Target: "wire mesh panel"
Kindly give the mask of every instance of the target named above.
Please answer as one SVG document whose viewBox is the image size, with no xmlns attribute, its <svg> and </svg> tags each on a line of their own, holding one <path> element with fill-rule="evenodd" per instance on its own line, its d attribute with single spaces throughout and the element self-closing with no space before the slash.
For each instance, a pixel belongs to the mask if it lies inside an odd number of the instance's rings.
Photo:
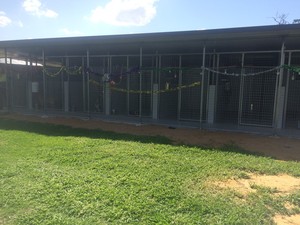
<svg viewBox="0 0 300 225">
<path fill-rule="evenodd" d="M 112 89 L 111 96 L 111 114 L 114 115 L 127 115 L 127 95 L 126 91 L 119 91 L 122 90 L 126 90 L 127 88 L 127 76 L 125 75 L 127 70 L 127 59 L 126 55 L 121 57 L 112 57 L 111 60 L 111 69 L 110 78 L 111 84 L 115 89 L 119 89 L 120 90 L 116 90 Z"/>
<path fill-rule="evenodd" d="M 65 81 L 69 82 L 69 111 L 74 112 L 83 112 L 84 110 L 84 86 L 85 86 L 83 74 L 79 73 L 77 74 L 69 74 L 65 77 Z M 69 58 L 69 68 L 77 68 L 82 67 L 83 62 L 83 58 L 81 57 L 73 57 Z"/>
<path fill-rule="evenodd" d="M 130 57 L 129 58 L 129 71 L 131 71 L 128 75 L 128 88 L 130 91 L 128 94 L 129 100 L 128 105 L 129 111 L 128 109 L 128 114 L 132 116 L 136 116 L 140 115 L 140 97 L 141 95 L 139 94 L 140 88 L 140 74 L 141 76 L 140 70 L 136 70 L 133 68 L 139 68 L 140 66 L 140 57 L 138 56 L 132 56 Z"/>
<path fill-rule="evenodd" d="M 161 93 L 160 92 L 159 101 L 159 118 L 162 119 L 171 119 L 173 120 L 178 118 L 178 92 L 176 91 L 167 91 L 178 87 L 179 83 L 179 56 L 162 56 L 161 59 L 160 78 L 159 85 L 159 89 L 161 90 L 165 90 L 165 92 Z"/>
<path fill-rule="evenodd" d="M 5 70 L 5 65 L 1 65 L 0 63 L 0 111 L 6 109 L 7 109 L 7 97 L 6 93 L 7 77 Z"/>
<path fill-rule="evenodd" d="M 181 82 L 180 86 L 186 87 L 179 90 L 181 99 L 180 115 L 180 119 L 185 120 L 200 120 L 200 107 L 201 103 L 202 73 L 202 55 L 194 55 L 190 56 L 186 55 L 181 57 L 182 71 L 181 77 Z"/>
<path fill-rule="evenodd" d="M 239 97 L 240 87 L 240 82 L 241 78 L 240 78 L 239 74 L 241 74 L 241 68 L 242 54 L 221 54 L 219 60 L 219 70 L 220 74 L 218 74 L 217 89 L 217 97 L 216 118 L 216 122 L 221 123 L 238 123 L 239 102 L 240 96 Z"/>
<path fill-rule="evenodd" d="M 90 95 L 89 93 L 90 102 L 89 100 L 90 106 L 90 111 L 93 112 L 98 112 L 103 113 L 104 111 L 104 90 L 103 75 L 108 73 L 108 57 L 90 57 L 89 76 L 90 81 L 89 82 L 90 88 L 89 86 Z"/>
<path fill-rule="evenodd" d="M 245 75 L 243 85 L 243 97 L 241 119 L 242 124 L 254 125 L 269 126 L 273 126 L 274 106 L 276 90 L 277 80 L 278 71 L 276 69 L 269 71 L 271 69 L 278 66 L 279 59 L 279 55 L 275 53 L 274 54 L 268 53 L 270 54 L 253 54 L 245 55 Z"/>
<path fill-rule="evenodd" d="M 26 106 L 27 86 L 28 66 L 20 65 L 11 65 L 11 72 L 12 92 L 12 101 L 13 107 L 20 107 L 25 108 Z"/>
<path fill-rule="evenodd" d="M 299 52 L 292 53 L 291 63 L 291 67 L 292 67 L 288 72 L 289 72 L 289 78 L 287 103 L 286 116 L 286 127 L 289 128 L 300 128 L 300 77 L 300 73 L 293 69 L 293 67 L 294 67 L 299 68 L 300 66 L 300 54 Z"/>
<path fill-rule="evenodd" d="M 60 58 L 52 58 L 48 60 L 46 60 L 46 65 L 44 69 L 45 75 L 46 96 L 45 101 L 47 111 L 48 110 L 62 110 L 63 108 L 63 76 L 64 76 L 62 68 L 63 68 L 62 59 Z"/>
<path fill-rule="evenodd" d="M 44 108 L 44 93 L 43 74 L 43 68 L 39 66 L 32 66 L 31 69 L 31 80 L 30 78 L 31 84 L 31 108 L 34 110 L 43 110 Z"/>
<path fill-rule="evenodd" d="M 141 95 L 141 104 L 142 104 L 141 108 L 142 110 L 141 115 L 146 117 L 150 117 L 152 114 L 152 93 L 153 79 L 153 75 L 154 71 L 153 69 L 151 70 L 142 70 L 141 73 L 141 88 L 143 92 Z M 142 61 L 143 67 L 148 68 L 154 68 L 154 58 L 151 56 L 144 56 L 142 59 Z"/>
</svg>

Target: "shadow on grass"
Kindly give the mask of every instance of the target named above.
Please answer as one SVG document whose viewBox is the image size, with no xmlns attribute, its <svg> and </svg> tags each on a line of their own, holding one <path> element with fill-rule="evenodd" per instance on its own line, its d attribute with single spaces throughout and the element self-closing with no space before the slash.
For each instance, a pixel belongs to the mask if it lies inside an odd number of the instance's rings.
<svg viewBox="0 0 300 225">
<path fill-rule="evenodd" d="M 104 131 L 100 129 L 95 129 L 75 128 L 68 126 L 64 125 L 60 125 L 45 123 L 24 121 L 20 121 L 12 119 L 6 119 L 0 118 L 0 129 L 5 130 L 11 130 L 22 131 L 39 134 L 50 136 L 75 137 L 84 137 L 96 139 L 103 138 L 101 139 L 120 140 L 131 141 L 143 143 L 147 143 L 164 144 L 176 146 L 196 147 L 196 148 L 214 151 L 227 152 L 238 153 L 247 155 L 264 156 L 263 154 L 255 152 L 251 152 L 244 149 L 238 146 L 234 143 L 230 143 L 226 144 L 219 148 L 213 148 L 209 146 L 203 146 L 184 144 L 176 144 L 170 139 L 166 137 L 157 135 L 158 136 L 149 136 L 117 133 L 110 131 Z"/>
<path fill-rule="evenodd" d="M 96 139 L 100 138 L 104 139 L 119 140 L 134 141 L 144 143 L 172 144 L 171 140 L 165 137 L 161 136 L 146 136 L 138 135 L 124 134 L 108 131 L 103 131 L 100 129 L 96 129 L 74 128 L 69 126 L 63 125 L 59 125 L 47 123 L 32 122 L 24 121 L 20 121 L 12 119 L 4 119 L 0 118 L 0 129 L 5 130 L 11 130 L 22 131 L 50 136 L 55 136 L 70 137 L 68 136 L 77 137 L 84 137 Z"/>
</svg>

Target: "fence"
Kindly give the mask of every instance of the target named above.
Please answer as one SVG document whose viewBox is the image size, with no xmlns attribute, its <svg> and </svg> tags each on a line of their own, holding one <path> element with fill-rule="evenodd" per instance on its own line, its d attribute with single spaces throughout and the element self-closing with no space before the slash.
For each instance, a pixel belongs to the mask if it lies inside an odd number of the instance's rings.
<svg viewBox="0 0 300 225">
<path fill-rule="evenodd" d="M 7 73 L 2 63 L 0 82 L 1 99 L 0 106 L 4 108 L 9 105 L 13 109 L 22 109 L 31 111 L 77 113 L 83 113 L 97 115 L 121 116 L 147 118 L 155 120 L 182 121 L 191 121 L 199 124 L 228 124 L 241 126 L 246 125 L 275 127 L 278 119 L 278 99 L 283 98 L 282 107 L 284 107 L 282 119 L 287 128 L 300 128 L 300 101 L 298 97 L 300 89 L 300 77 L 298 70 L 300 63 L 300 52 L 294 52 L 286 53 L 286 67 L 280 67 L 280 52 L 250 52 L 248 53 L 221 53 L 202 55 L 204 54 L 160 55 L 134 55 L 116 56 L 112 55 L 102 56 L 97 55 L 58 57 L 46 57 L 44 66 L 32 65 L 7 65 Z M 282 87 L 279 87 L 280 72 L 284 71 Z M 3 79 L 4 75 L 8 74 L 9 79 Z"/>
</svg>

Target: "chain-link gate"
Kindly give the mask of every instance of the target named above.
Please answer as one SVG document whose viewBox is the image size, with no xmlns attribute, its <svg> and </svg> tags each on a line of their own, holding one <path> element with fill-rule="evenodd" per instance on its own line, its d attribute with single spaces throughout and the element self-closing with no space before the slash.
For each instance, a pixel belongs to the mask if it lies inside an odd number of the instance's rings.
<svg viewBox="0 0 300 225">
<path fill-rule="evenodd" d="M 3 111 L 7 109 L 7 76 L 5 68 L 6 65 L 0 65 L 0 111 Z"/>
<path fill-rule="evenodd" d="M 86 86 L 85 75 L 82 71 L 82 74 L 72 74 L 68 73 L 65 79 L 68 85 L 67 90 L 68 88 L 68 94 L 67 92 L 68 98 L 66 98 L 68 109 L 68 111 L 73 112 L 84 112 L 85 108 L 84 100 L 86 95 Z M 83 67 L 84 65 L 84 58 L 82 57 L 70 57 L 69 60 L 68 67 L 70 68 Z"/>
<path fill-rule="evenodd" d="M 245 57 L 242 86 L 242 99 L 241 124 L 250 125 L 267 126 L 271 127 L 273 126 L 275 107 L 275 102 L 277 87 L 277 83 L 279 74 L 278 69 L 271 70 L 279 64 L 279 53 L 266 53 L 264 54 L 246 54 Z"/>
<path fill-rule="evenodd" d="M 150 117 L 152 114 L 152 109 L 153 99 L 152 92 L 154 75 L 154 71 L 155 70 L 152 69 L 148 70 L 142 70 L 141 73 L 141 88 L 143 92 L 141 94 L 141 115 L 144 117 Z M 150 56 L 146 56 L 142 57 L 142 68 L 154 68 L 154 57 Z"/>
<path fill-rule="evenodd" d="M 275 102 L 279 72 L 278 66 L 279 62 L 279 53 L 248 53 L 243 56 L 242 54 L 228 54 L 220 55 L 219 62 L 218 76 L 216 121 L 220 123 L 224 122 L 245 125 L 267 126 L 272 127 L 274 124 Z"/>
<path fill-rule="evenodd" d="M 127 70 L 127 59 L 126 55 L 121 57 L 112 57 L 111 60 L 111 70 L 109 75 L 112 86 L 118 89 L 126 90 L 127 88 L 127 76 L 123 76 Z M 112 90 L 111 95 L 111 115 L 127 115 L 127 93 L 122 91 L 116 91 Z"/>
<path fill-rule="evenodd" d="M 11 67 L 11 74 L 10 72 L 11 81 L 12 89 L 11 87 L 12 93 L 12 104 L 13 108 L 26 108 L 27 85 L 28 68 L 27 66 L 19 65 L 14 65 L 12 66 Z"/>
<path fill-rule="evenodd" d="M 172 89 L 178 87 L 179 83 L 179 56 L 161 56 L 161 59 L 159 71 L 159 90 L 165 90 Z M 167 92 L 160 93 L 159 98 L 159 118 L 162 119 L 174 120 L 178 119 L 178 92 L 175 91 L 171 92 L 165 91 Z"/>
<path fill-rule="evenodd" d="M 108 74 L 108 64 L 109 58 L 107 57 L 90 57 L 89 62 L 89 70 L 92 72 L 88 72 L 89 74 L 89 101 L 90 107 L 89 105 L 90 112 L 95 113 L 103 113 L 104 111 L 104 74 Z"/>
<path fill-rule="evenodd" d="M 185 55 L 181 57 L 181 64 L 182 68 L 180 76 L 179 85 L 182 86 L 191 85 L 196 83 L 200 83 L 200 85 L 196 85 L 193 87 L 183 89 L 179 89 L 180 101 L 180 120 L 189 120 L 198 121 L 200 120 L 201 98 L 201 88 L 203 88 L 202 79 L 202 55 Z"/>
<path fill-rule="evenodd" d="M 53 111 L 62 111 L 63 109 L 63 100 L 64 102 L 63 93 L 63 87 L 64 71 L 62 70 L 63 66 L 63 63 L 62 58 L 51 58 L 46 61 L 46 66 L 44 67 L 45 83 L 45 89 L 46 87 L 45 94 L 46 94 L 45 98 L 46 110 Z"/>
<path fill-rule="evenodd" d="M 219 66 L 218 71 L 220 72 L 217 76 L 217 95 L 216 118 L 216 123 L 232 123 L 237 124 L 238 122 L 239 107 L 240 93 L 241 70 L 242 58 L 242 54 L 223 54 L 219 56 Z M 231 75 L 235 73 L 237 75 Z"/>
<path fill-rule="evenodd" d="M 128 115 L 131 116 L 139 116 L 140 114 L 140 93 L 139 95 L 140 88 L 140 84 L 141 74 L 139 69 L 135 70 L 134 68 L 139 68 L 140 66 L 140 57 L 138 56 L 130 56 L 129 59 L 129 66 L 128 71 L 132 70 L 128 75 Z"/>
<path fill-rule="evenodd" d="M 295 71 L 291 70 L 289 71 L 288 72 L 288 86 L 286 113 L 286 128 L 300 128 L 300 78 L 300 74 Z M 300 67 L 300 52 L 292 52 L 291 55 L 290 65 L 294 67 Z"/>
<path fill-rule="evenodd" d="M 30 88 L 30 95 L 32 96 L 29 96 L 29 109 L 38 110 L 44 110 L 44 90 L 43 71 L 43 67 L 37 66 L 33 66 L 31 67 Z"/>
</svg>

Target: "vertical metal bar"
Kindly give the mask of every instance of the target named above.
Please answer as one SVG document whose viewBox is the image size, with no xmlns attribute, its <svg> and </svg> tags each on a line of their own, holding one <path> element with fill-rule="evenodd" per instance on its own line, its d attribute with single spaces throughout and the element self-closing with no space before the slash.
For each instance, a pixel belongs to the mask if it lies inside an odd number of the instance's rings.
<svg viewBox="0 0 300 225">
<path fill-rule="evenodd" d="M 11 109 L 13 109 L 14 103 L 14 91 L 13 93 L 14 87 L 14 81 L 12 71 L 12 67 L 13 61 L 11 57 L 10 60 L 9 68 L 10 84 L 10 91 L 11 95 L 10 102 Z"/>
<path fill-rule="evenodd" d="M 61 110 L 64 111 L 64 91 L 65 93 L 64 86 L 64 76 L 65 72 L 62 72 L 61 77 L 61 91 L 62 89 L 61 98 L 62 103 L 61 106 Z M 63 66 L 66 66 L 63 56 L 61 60 Z"/>
<path fill-rule="evenodd" d="M 150 113 L 152 116 L 153 112 L 153 89 L 154 81 L 154 77 L 153 73 L 154 74 L 153 70 L 151 70 L 151 90 L 150 88 L 151 92 L 151 100 L 149 101 L 151 101 L 150 105 L 151 103 L 150 108 Z M 154 61 L 153 55 L 152 58 L 151 67 L 153 67 Z"/>
<path fill-rule="evenodd" d="M 206 97 L 206 111 L 205 109 L 206 116 L 207 116 L 209 112 L 210 96 L 210 90 L 211 86 L 210 88 L 211 82 L 210 84 L 211 77 L 213 78 L 212 72 L 208 71 L 207 75 L 207 79 L 206 84 L 207 84 Z M 209 54 L 211 55 L 207 55 L 209 56 L 208 63 L 208 67 L 210 67 L 211 60 L 213 56 L 214 55 Z M 207 117 L 206 120 L 208 119 Z"/>
<path fill-rule="evenodd" d="M 45 53 L 44 49 L 42 49 L 42 53 L 43 69 L 43 109 L 45 113 L 46 111 L 46 76 L 45 71 L 46 67 L 45 69 L 46 65 L 45 58 Z"/>
<path fill-rule="evenodd" d="M 177 120 L 179 121 L 181 118 L 181 109 L 182 93 L 181 88 L 179 88 L 178 95 L 178 100 L 177 115 Z M 182 68 L 181 70 L 182 64 L 182 57 L 180 54 L 179 59 L 179 79 L 178 86 L 181 87 L 182 85 Z"/>
<path fill-rule="evenodd" d="M 103 94 L 102 99 L 102 113 L 105 114 L 105 110 L 106 98 L 106 91 L 105 93 L 106 86 L 106 82 L 103 78 L 102 76 L 102 96 Z M 107 65 L 106 64 L 106 57 L 103 57 L 102 64 L 103 67 L 102 72 L 103 76 L 107 71 L 106 70 Z M 101 77 L 100 78 L 101 80 Z"/>
<path fill-rule="evenodd" d="M 127 115 L 131 114 L 129 113 L 130 109 L 130 92 L 129 94 L 130 86 L 130 80 L 131 74 L 127 74 L 126 79 L 127 77 L 127 85 L 126 83 L 127 89 L 127 96 L 126 100 L 127 114 Z M 129 68 L 129 56 L 127 56 L 127 62 L 126 69 L 128 72 Z"/>
<path fill-rule="evenodd" d="M 280 68 L 278 82 L 276 82 L 275 97 L 274 105 L 273 122 L 274 130 L 275 134 L 278 128 L 282 128 L 282 126 L 279 121 L 281 119 L 282 121 L 282 118 L 278 118 L 280 117 L 280 112 L 278 107 L 281 105 L 279 104 L 281 92 L 282 87 L 283 79 L 284 68 L 283 67 L 285 60 L 285 41 L 283 40 L 281 48 L 281 49 Z M 278 75 L 277 76 L 278 78 Z"/>
<path fill-rule="evenodd" d="M 283 122 L 283 128 L 287 127 L 286 126 L 286 122 L 287 108 L 288 99 L 289 89 L 290 74 L 290 70 L 288 70 L 287 73 L 287 79 L 285 94 L 284 107 Z M 292 53 L 293 52 L 289 52 L 289 56 L 288 63 L 289 67 L 291 65 Z"/>
<path fill-rule="evenodd" d="M 239 97 L 239 101 L 238 118 L 238 127 L 242 122 L 242 116 L 243 104 L 244 88 L 244 77 L 245 71 L 244 66 L 245 56 L 245 52 L 244 54 L 243 52 L 241 57 L 242 57 L 241 67 L 240 84 Z"/>
<path fill-rule="evenodd" d="M 160 92 L 159 92 L 161 88 L 161 71 L 162 61 L 162 57 L 160 54 L 158 57 L 158 64 L 156 69 L 158 70 L 158 110 L 157 108 L 158 112 L 158 118 L 160 118 L 160 107 L 161 97 L 160 99 L 161 95 Z"/>
<path fill-rule="evenodd" d="M 90 116 L 90 75 L 91 74 L 87 73 L 87 78 L 86 76 L 87 82 L 86 80 L 87 84 L 86 84 L 87 86 L 87 110 L 89 118 Z M 86 67 L 89 68 L 90 68 L 90 53 L 88 49 L 87 52 L 87 63 Z M 83 76 L 85 76 L 85 71 L 84 69 L 82 70 Z M 84 67 L 85 66 L 81 67 L 84 68 Z"/>
<path fill-rule="evenodd" d="M 67 89 L 68 87 L 67 92 L 68 90 L 67 97 L 67 106 L 64 107 L 66 107 L 65 110 L 67 110 L 68 113 L 70 109 L 70 76 L 68 72 L 67 77 Z M 70 65 L 70 60 L 68 56 L 66 59 L 66 65 L 68 69 Z"/>
<path fill-rule="evenodd" d="M 82 103 L 83 105 L 83 109 L 82 107 L 83 112 L 86 112 L 86 94 L 85 79 L 84 72 L 82 71 L 82 95 L 83 99 Z M 81 60 L 82 61 L 81 64 L 82 68 L 84 68 L 84 57 L 82 57 Z"/>
<path fill-rule="evenodd" d="M 218 93 L 219 79 L 219 75 L 217 72 L 216 77 L 216 83 L 215 98 L 215 112 L 214 117 L 216 122 L 217 120 L 217 115 L 218 107 L 217 109 L 218 103 Z M 216 65 L 216 71 L 220 71 L 219 70 L 220 54 L 217 54 Z"/>
<path fill-rule="evenodd" d="M 279 82 L 280 77 L 279 79 L 280 74 L 277 73 L 276 77 L 275 96 L 273 110 L 273 118 L 272 122 L 273 130 L 273 134 L 276 134 L 277 124 L 276 120 L 277 108 L 277 98 L 278 92 L 277 94 L 278 90 Z"/>
<path fill-rule="evenodd" d="M 141 120 L 142 114 L 142 92 L 141 94 L 142 88 L 142 70 L 140 70 L 140 87 L 139 85 L 140 90 L 139 99 L 139 116 Z M 143 63 L 142 59 L 143 61 L 143 50 L 141 46 L 140 48 L 140 69 L 142 68 Z"/>
<path fill-rule="evenodd" d="M 6 48 L 4 49 L 5 55 L 5 70 L 6 86 L 6 107 L 8 111 L 9 108 L 10 95 L 9 92 L 9 73 L 8 69 L 7 54 L 7 50 Z"/>
<path fill-rule="evenodd" d="M 202 73 L 202 79 L 200 87 L 201 87 L 201 92 L 200 109 L 200 129 L 202 128 L 203 112 L 203 105 L 204 93 L 204 89 L 205 73 L 205 63 L 206 51 L 206 47 L 204 44 L 203 48 L 202 65 L 202 70 L 201 75 Z"/>
<path fill-rule="evenodd" d="M 28 77 L 30 64 L 31 60 L 30 61 L 27 57 L 26 60 L 26 69 L 25 84 L 25 110 L 29 109 L 28 108 Z M 30 55 L 29 58 L 31 59 Z"/>
<path fill-rule="evenodd" d="M 105 90 L 108 92 L 107 97 L 108 95 L 107 102 L 108 100 L 107 108 L 108 108 L 107 110 L 107 114 L 110 115 L 111 115 L 112 101 L 112 92 L 110 88 L 110 85 L 107 81 L 106 85 L 107 89 Z M 112 56 L 109 55 L 108 58 L 108 73 L 111 74 L 112 72 Z"/>
</svg>

